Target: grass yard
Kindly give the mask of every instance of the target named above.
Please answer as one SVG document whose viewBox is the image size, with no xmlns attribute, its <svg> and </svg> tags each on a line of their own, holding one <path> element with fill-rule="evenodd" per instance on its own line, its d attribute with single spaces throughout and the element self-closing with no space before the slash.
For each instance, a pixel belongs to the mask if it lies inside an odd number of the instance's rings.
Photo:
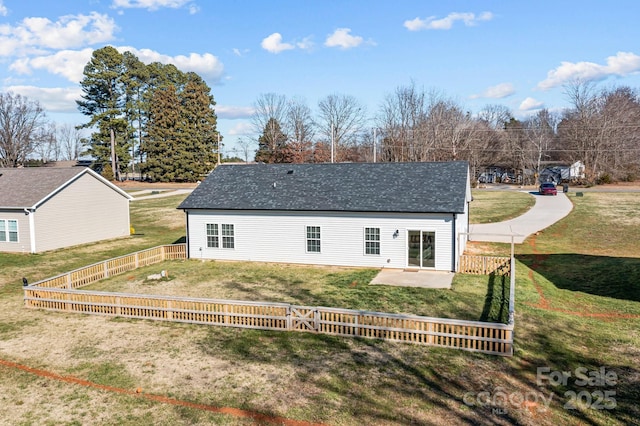
<svg viewBox="0 0 640 426">
<path fill-rule="evenodd" d="M 394 313 L 407 313 L 416 315 L 496 322 L 506 322 L 508 318 L 508 277 L 457 275 L 450 290 L 367 285 L 379 271 L 371 269 L 302 266 L 275 264 L 187 260 L 183 261 L 169 261 L 147 267 L 92 284 L 82 289 L 143 294 L 154 294 L 221 299 L 277 302 L 308 306 L 320 306 Z M 147 280 L 148 275 L 155 274 L 166 269 L 169 273 L 169 280 Z"/>
<path fill-rule="evenodd" d="M 508 358 L 413 345 L 299 333 L 286 333 L 187 325 L 28 310 L 22 307 L 21 276 L 33 281 L 120 254 L 180 240 L 184 236 L 183 213 L 174 209 L 182 197 L 133 202 L 132 223 L 138 234 L 130 238 L 38 255 L 0 255 L 0 359 L 129 391 L 124 393 L 69 383 L 29 373 L 0 362 L 0 422 L 7 424 L 196 424 L 249 425 L 257 421 L 238 415 L 238 411 L 332 425 L 399 425 L 418 424 L 633 425 L 640 416 L 640 304 L 638 300 L 640 247 L 638 243 L 640 208 L 638 194 L 585 192 L 584 197 L 570 197 L 576 207 L 568 217 L 517 247 L 515 356 Z M 399 293 L 382 286 L 370 293 L 364 284 L 373 272 L 368 270 L 294 267 L 267 264 L 250 270 L 234 263 L 210 262 L 194 266 L 189 262 L 172 262 L 166 268 L 174 279 L 166 282 L 146 282 L 143 270 L 123 275 L 124 279 L 103 285 L 142 288 L 155 291 L 202 291 L 213 282 L 212 294 L 283 298 L 317 303 L 332 302 L 371 309 L 407 311 L 423 309 L 448 317 L 490 306 L 486 300 L 501 297 L 502 287 L 456 280 L 453 290 L 433 293 L 456 296 L 439 304 L 434 295 L 426 303 L 419 299 L 425 294 Z M 507 214 L 487 192 L 475 196 L 470 217 L 480 220 L 495 209 Z M 483 245 L 481 250 L 503 255 L 510 250 L 507 244 Z M 202 404 L 201 408 L 167 403 L 166 398 Z M 582 381 L 583 376 L 596 376 L 606 371 L 607 381 Z M 567 372 L 563 383 L 549 381 L 561 373 Z M 143 397 L 150 394 L 165 398 L 165 403 Z M 221 413 L 202 407 L 230 407 Z M 457 306 L 452 300 L 464 300 L 468 306 Z M 537 380 L 538 367 L 547 372 Z M 497 315 L 482 309 L 478 315 Z"/>
<path fill-rule="evenodd" d="M 535 198 L 526 192 L 511 190 L 498 190 L 474 189 L 472 192 L 473 200 L 470 205 L 470 222 L 480 224 L 498 222 L 511 219 L 521 215 L 531 208 L 535 203 Z"/>
</svg>

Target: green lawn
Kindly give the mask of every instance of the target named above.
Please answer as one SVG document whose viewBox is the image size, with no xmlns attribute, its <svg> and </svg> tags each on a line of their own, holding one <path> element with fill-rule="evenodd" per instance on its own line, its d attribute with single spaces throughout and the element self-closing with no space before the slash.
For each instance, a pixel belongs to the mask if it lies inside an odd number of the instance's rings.
<svg viewBox="0 0 640 426">
<path fill-rule="evenodd" d="M 470 223 L 489 223 L 498 222 L 514 218 L 521 215 L 531 208 L 535 203 L 535 198 L 528 193 L 514 190 L 502 191 L 479 189 L 474 189 L 472 192 L 473 200 L 470 205 Z"/>
<path fill-rule="evenodd" d="M 379 271 L 372 269 L 334 268 L 258 263 L 201 261 L 189 260 L 185 261 L 170 261 L 154 265 L 92 284 L 82 289 L 145 294 L 165 294 L 207 298 L 289 303 L 308 306 L 320 306 L 394 313 L 406 313 L 425 316 L 496 322 L 506 322 L 508 318 L 508 277 L 455 275 L 451 290 L 400 287 L 368 284 Z M 169 281 L 147 280 L 148 275 L 156 274 L 161 270 L 169 271 Z"/>
<path fill-rule="evenodd" d="M 141 389 L 148 393 L 204 404 L 236 408 L 305 421 L 337 425 L 400 425 L 415 424 L 628 425 L 640 419 L 640 304 L 638 300 L 640 245 L 640 204 L 637 194 L 585 192 L 584 197 L 570 196 L 575 207 L 571 215 L 517 247 L 515 355 L 509 358 L 415 345 L 299 333 L 272 332 L 119 319 L 23 309 L 20 277 L 26 276 L 32 281 L 121 254 L 180 240 L 184 235 L 183 213 L 174 209 L 182 197 L 133 202 L 132 223 L 138 235 L 130 238 L 38 255 L 0 255 L 0 358 L 110 386 Z M 238 291 L 258 297 L 277 297 L 314 302 L 333 302 L 372 309 L 420 310 L 454 316 L 483 307 L 479 315 L 496 316 L 487 300 L 500 299 L 504 287 L 456 281 L 455 289 L 434 293 L 445 299 L 440 305 L 434 296 L 421 304 L 420 294 L 392 294 L 382 287 L 370 293 L 364 284 L 373 271 L 336 269 L 313 278 L 328 290 L 294 286 L 316 271 L 270 265 L 250 271 L 241 264 L 207 262 L 191 269 L 192 262 L 175 262 L 168 270 L 175 280 L 150 284 L 137 272 L 125 274 L 121 286 L 155 287 L 192 282 L 197 286 L 218 280 L 222 286 L 210 294 Z M 5 424 L 255 424 L 251 419 L 158 402 L 33 376 L 26 372 L 0 366 L 0 421 Z M 471 218 L 485 218 L 501 199 L 474 192 Z M 537 382 L 537 371 L 566 372 L 566 383 L 549 382 L 547 373 Z M 610 380 L 605 383 L 582 383 L 580 374 L 596 375 L 605 370 Z M 509 253 L 508 244 L 482 245 L 493 254 Z M 259 284 L 264 281 L 282 286 L 275 291 Z M 454 304 L 463 294 L 470 308 Z"/>
</svg>

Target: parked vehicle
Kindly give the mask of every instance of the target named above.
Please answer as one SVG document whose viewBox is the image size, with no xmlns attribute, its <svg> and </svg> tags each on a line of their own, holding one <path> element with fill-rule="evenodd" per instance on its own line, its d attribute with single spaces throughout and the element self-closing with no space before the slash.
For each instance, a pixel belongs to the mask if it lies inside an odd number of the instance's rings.
<svg viewBox="0 0 640 426">
<path fill-rule="evenodd" d="M 551 182 L 545 182 L 540 185 L 539 190 L 539 194 L 542 195 L 557 195 L 557 189 L 555 183 Z"/>
</svg>

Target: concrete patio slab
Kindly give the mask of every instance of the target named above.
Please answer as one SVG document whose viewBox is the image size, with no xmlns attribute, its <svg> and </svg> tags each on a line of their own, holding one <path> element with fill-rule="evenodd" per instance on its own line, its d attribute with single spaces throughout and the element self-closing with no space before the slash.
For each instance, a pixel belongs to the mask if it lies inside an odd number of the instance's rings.
<svg viewBox="0 0 640 426">
<path fill-rule="evenodd" d="M 441 289 L 450 289 L 453 278 L 455 274 L 451 272 L 434 271 L 424 270 L 382 269 L 370 284 L 375 285 L 383 285 L 426 288 Z"/>
</svg>

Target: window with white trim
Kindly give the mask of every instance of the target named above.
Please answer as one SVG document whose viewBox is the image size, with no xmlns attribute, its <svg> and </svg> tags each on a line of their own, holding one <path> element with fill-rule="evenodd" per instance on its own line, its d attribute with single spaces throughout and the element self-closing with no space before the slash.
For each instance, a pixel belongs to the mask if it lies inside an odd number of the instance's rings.
<svg viewBox="0 0 640 426">
<path fill-rule="evenodd" d="M 235 244 L 234 229 L 234 224 L 222 224 L 222 248 L 234 248 Z"/>
<path fill-rule="evenodd" d="M 380 228 L 373 228 L 365 227 L 364 234 L 365 255 L 380 255 Z"/>
<path fill-rule="evenodd" d="M 307 252 L 316 253 L 321 253 L 321 235 L 319 226 L 306 226 L 306 244 Z"/>
<path fill-rule="evenodd" d="M 234 224 L 217 224 L 207 223 L 206 228 L 207 248 L 228 248 L 233 249 L 235 246 Z"/>
<path fill-rule="evenodd" d="M 10 220 L 0 219 L 0 242 L 18 242 L 18 224 L 17 220 Z"/>
<path fill-rule="evenodd" d="M 207 247 L 210 248 L 219 248 L 219 241 L 218 224 L 206 224 L 207 243 Z"/>
</svg>

